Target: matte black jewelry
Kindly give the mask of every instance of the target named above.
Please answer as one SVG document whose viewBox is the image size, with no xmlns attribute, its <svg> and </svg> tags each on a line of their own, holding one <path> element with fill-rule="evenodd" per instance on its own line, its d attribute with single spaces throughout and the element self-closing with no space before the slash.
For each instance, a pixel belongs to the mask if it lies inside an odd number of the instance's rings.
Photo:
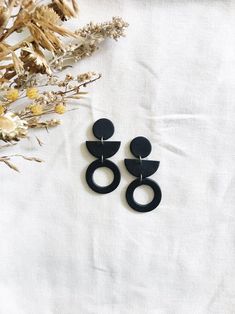
<svg viewBox="0 0 235 314">
<path fill-rule="evenodd" d="M 156 208 L 159 204 L 161 200 L 162 194 L 160 188 L 156 182 L 146 177 L 150 176 L 156 172 L 159 166 L 160 162 L 159 161 L 141 160 L 146 157 L 150 154 L 151 150 L 151 144 L 146 137 L 137 137 L 132 140 L 130 145 L 130 149 L 133 155 L 139 159 L 125 159 L 125 165 L 127 170 L 134 176 L 138 178 L 132 182 L 128 187 L 126 193 L 126 198 L 128 203 L 130 207 L 137 211 L 142 212 L 147 212 L 152 210 Z M 146 185 L 152 188 L 154 195 L 153 199 L 149 204 L 144 205 L 137 203 L 134 199 L 134 192 L 136 188 L 143 185 Z"/>
<path fill-rule="evenodd" d="M 109 193 L 116 189 L 120 182 L 120 172 L 118 168 L 114 163 L 107 159 L 108 158 L 113 156 L 118 150 L 120 146 L 121 142 L 119 141 L 105 141 L 113 135 L 114 131 L 114 127 L 113 123 L 109 120 L 103 118 L 96 121 L 93 126 L 93 135 L 100 141 L 86 141 L 86 145 L 89 152 L 94 156 L 98 158 L 98 159 L 91 163 L 87 169 L 86 174 L 86 180 L 90 188 L 94 191 L 98 193 L 103 194 Z M 114 179 L 109 185 L 105 186 L 100 186 L 95 183 L 93 177 L 96 170 L 101 167 L 105 167 L 110 169 L 113 173 Z"/>
</svg>

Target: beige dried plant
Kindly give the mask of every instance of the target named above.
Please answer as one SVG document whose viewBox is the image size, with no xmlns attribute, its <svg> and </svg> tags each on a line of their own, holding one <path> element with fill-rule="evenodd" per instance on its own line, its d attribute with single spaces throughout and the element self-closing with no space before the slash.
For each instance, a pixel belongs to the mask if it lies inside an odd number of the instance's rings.
<svg viewBox="0 0 235 314">
<path fill-rule="evenodd" d="M 25 138 L 29 137 L 31 129 L 55 127 L 60 124 L 60 120 L 53 117 L 42 119 L 48 115 L 61 115 L 68 111 L 73 110 L 79 103 L 79 99 L 85 96 L 83 88 L 99 79 L 102 75 L 91 72 L 83 73 L 76 76 L 69 74 L 64 75 L 63 79 L 58 79 L 58 72 L 86 57 L 92 55 L 99 47 L 102 41 L 108 38 L 116 40 L 123 36 L 128 24 L 119 17 L 113 17 L 111 21 L 99 24 L 90 23 L 84 27 L 73 31 L 65 27 L 63 23 L 71 18 L 77 18 L 79 11 L 77 0 L 52 0 L 48 4 L 43 4 L 38 0 L 0 0 L 0 122 L 0 140 L 6 143 L 0 149 L 8 149 Z M 14 157 L 21 157 L 25 159 L 40 162 L 39 158 L 29 157 L 18 155 L 8 155 L 0 157 L 0 161 L 18 172 L 18 168 L 10 160 Z M 12 45 L 12 34 L 25 33 L 25 38 Z M 14 110 L 15 104 L 19 104 L 23 98 L 24 104 L 20 110 Z M 41 142 L 37 137 L 37 141 L 40 146 Z"/>
</svg>

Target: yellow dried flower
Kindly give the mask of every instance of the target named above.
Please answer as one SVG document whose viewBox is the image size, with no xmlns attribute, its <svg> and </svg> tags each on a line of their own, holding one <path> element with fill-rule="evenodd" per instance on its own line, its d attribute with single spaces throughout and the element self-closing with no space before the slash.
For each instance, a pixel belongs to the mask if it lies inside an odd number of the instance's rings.
<svg viewBox="0 0 235 314">
<path fill-rule="evenodd" d="M 31 111 L 34 115 L 38 115 L 42 114 L 43 110 L 43 106 L 39 104 L 35 104 L 37 105 L 32 105 L 30 109 Z"/>
<path fill-rule="evenodd" d="M 66 106 L 62 103 L 60 103 L 56 105 L 55 108 L 55 112 L 59 114 L 64 114 L 66 111 Z"/>
<path fill-rule="evenodd" d="M 0 104 L 0 115 L 2 115 L 5 111 L 5 110 L 4 106 Z"/>
<path fill-rule="evenodd" d="M 31 88 L 27 88 L 26 92 L 26 96 L 31 99 L 35 99 L 38 98 L 39 94 L 38 93 L 38 89 L 34 87 L 29 87 Z"/>
<path fill-rule="evenodd" d="M 19 97 L 19 93 L 18 89 L 12 88 L 8 90 L 6 96 L 7 99 L 11 101 L 16 101 Z"/>
</svg>

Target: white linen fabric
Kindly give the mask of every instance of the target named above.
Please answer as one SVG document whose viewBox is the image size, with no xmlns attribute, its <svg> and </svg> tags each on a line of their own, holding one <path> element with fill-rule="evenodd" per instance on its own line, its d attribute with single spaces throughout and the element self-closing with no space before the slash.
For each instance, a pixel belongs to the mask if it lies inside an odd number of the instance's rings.
<svg viewBox="0 0 235 314">
<path fill-rule="evenodd" d="M 73 27 L 78 27 L 91 20 L 103 22 L 115 15 L 123 16 L 130 24 L 126 38 L 116 43 L 110 40 L 104 44 L 97 54 L 74 67 L 73 73 L 92 70 L 103 74 L 102 79 L 89 88 L 89 96 L 79 104 L 79 110 L 65 114 L 63 126 L 50 131 L 49 137 L 46 131 L 36 132 L 37 136 L 46 144 L 42 147 L 37 146 L 33 138 L 18 145 L 11 151 L 43 158 L 46 163 L 38 164 L 16 160 L 22 173 L 18 174 L 1 165 L 0 252 L 0 314 L 231 314 L 235 314 L 235 140 L 235 2 L 231 1 L 91 0 L 80 0 L 81 14 L 79 21 L 68 22 Z M 125 190 L 133 178 L 124 167 L 123 158 L 130 158 L 129 145 L 131 140 L 138 135 L 146 136 L 152 142 L 152 152 L 148 159 L 160 160 L 160 169 L 151 177 L 158 182 L 162 190 L 163 198 L 157 210 L 144 214 L 137 213 L 129 208 L 125 200 Z M 91 130 L 93 123 L 102 116 L 111 119 L 116 127 L 112 140 L 122 140 L 121 149 L 112 159 L 120 168 L 122 177 L 119 187 L 112 194 L 102 195 L 95 194 L 87 187 L 84 175 L 87 167 L 94 159 L 86 150 L 84 141 L 94 139 Z M 137 197 L 143 201 L 149 196 L 139 190 Z"/>
</svg>

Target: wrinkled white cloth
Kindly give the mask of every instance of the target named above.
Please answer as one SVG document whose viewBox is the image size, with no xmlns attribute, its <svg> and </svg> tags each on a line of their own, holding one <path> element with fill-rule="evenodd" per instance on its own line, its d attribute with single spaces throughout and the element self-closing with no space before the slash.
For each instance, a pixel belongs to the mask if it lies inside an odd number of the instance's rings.
<svg viewBox="0 0 235 314">
<path fill-rule="evenodd" d="M 74 27 L 78 27 L 91 20 L 103 22 L 115 15 L 123 16 L 130 24 L 126 37 L 116 43 L 110 40 L 92 57 L 75 66 L 72 72 L 96 71 L 103 74 L 102 79 L 89 88 L 89 95 L 79 106 L 79 110 L 65 114 L 63 126 L 50 131 L 49 135 L 44 131 L 34 133 L 46 144 L 40 148 L 33 138 L 18 145 L 11 151 L 43 158 L 46 163 L 36 164 L 18 159 L 14 161 L 22 171 L 18 174 L 1 165 L 0 256 L 0 314 L 235 314 L 235 161 L 235 1 L 127 0 L 80 0 L 81 14 L 78 21 L 68 22 Z M 125 200 L 125 190 L 133 178 L 124 167 L 123 160 L 130 157 L 129 142 L 138 135 L 146 136 L 152 142 L 152 152 L 148 159 L 160 160 L 160 168 L 152 177 L 161 186 L 163 197 L 160 207 L 150 213 L 140 214 L 130 209 Z M 84 141 L 94 139 L 91 130 L 94 121 L 103 117 L 111 119 L 116 127 L 112 140 L 122 140 L 120 151 L 111 159 L 120 167 L 122 178 L 119 186 L 112 194 L 98 195 L 90 191 L 84 178 L 86 168 L 94 159 L 86 150 Z M 147 196 L 140 190 L 136 197 L 146 201 Z"/>
</svg>

